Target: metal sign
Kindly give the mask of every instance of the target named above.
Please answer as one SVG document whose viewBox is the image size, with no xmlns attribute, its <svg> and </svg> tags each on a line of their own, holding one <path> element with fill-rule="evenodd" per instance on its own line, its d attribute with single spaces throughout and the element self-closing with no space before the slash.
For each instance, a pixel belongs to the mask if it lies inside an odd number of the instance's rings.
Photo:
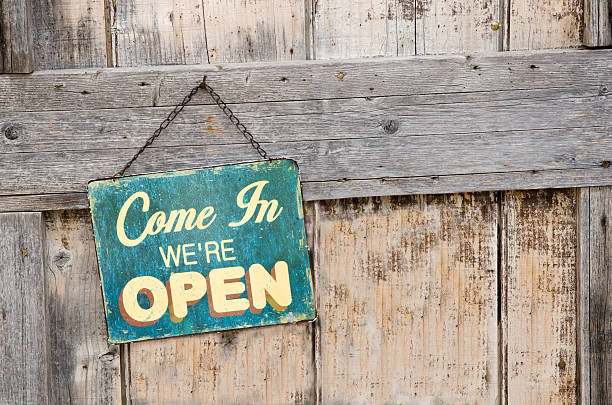
<svg viewBox="0 0 612 405">
<path fill-rule="evenodd" d="M 283 159 L 199 169 L 101 180 L 89 182 L 88 191 L 105 304 L 109 341 L 116 343 L 231 329 L 296 322 L 315 319 L 310 265 L 306 242 L 298 168 L 294 161 Z"/>
</svg>

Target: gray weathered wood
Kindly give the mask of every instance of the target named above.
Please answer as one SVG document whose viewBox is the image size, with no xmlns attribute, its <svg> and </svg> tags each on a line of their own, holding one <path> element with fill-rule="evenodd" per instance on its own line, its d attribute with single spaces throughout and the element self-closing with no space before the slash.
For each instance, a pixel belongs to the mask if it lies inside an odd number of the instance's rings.
<svg viewBox="0 0 612 405">
<path fill-rule="evenodd" d="M 606 98 L 596 97 L 562 100 L 536 101 L 523 107 L 516 101 L 509 103 L 482 103 L 470 113 L 470 107 L 459 103 L 454 113 L 452 105 L 426 106 L 407 106 L 402 116 L 391 108 L 385 108 L 382 116 L 355 111 L 352 104 L 346 109 L 341 105 L 352 101 L 340 100 L 329 103 L 338 105 L 330 113 L 324 114 L 308 129 L 308 120 L 312 119 L 310 103 L 302 103 L 300 115 L 271 115 L 257 125 L 255 133 L 265 133 L 264 122 L 268 123 L 267 133 L 262 144 L 272 155 L 296 159 L 300 165 L 308 199 L 308 183 L 326 183 L 330 194 L 318 193 L 319 198 L 339 197 L 336 182 L 376 180 L 387 181 L 385 191 L 395 194 L 403 192 L 402 186 L 393 191 L 396 177 L 419 179 L 446 176 L 465 176 L 522 172 L 531 183 L 529 188 L 548 185 L 549 181 L 539 183 L 540 177 L 530 172 L 554 172 L 557 184 L 583 185 L 601 182 L 602 170 L 612 155 L 610 102 Z M 74 145 L 53 145 L 40 140 L 42 148 L 0 154 L 4 177 L 0 190 L 0 195 L 83 192 L 89 179 L 112 176 L 136 152 L 136 144 L 123 149 L 118 139 L 114 146 L 99 133 L 102 142 L 93 137 L 86 141 L 92 143 L 91 147 Z M 183 138 L 182 129 L 184 125 L 168 130 L 165 139 L 145 152 L 141 159 L 137 160 L 129 173 L 143 173 L 231 163 L 258 159 L 257 155 L 236 133 L 209 143 L 196 140 L 197 134 Z M 218 128 L 205 121 L 202 133 L 214 136 Z M 73 123 L 66 133 L 91 124 L 86 121 Z M 127 127 L 117 127 L 109 133 L 130 134 Z M 554 114 L 565 111 L 564 102 L 568 102 L 568 112 L 555 122 Z M 328 135 L 326 128 L 340 127 L 339 132 Z M 447 117 L 439 121 L 438 111 L 448 111 Z M 363 195 L 344 188 L 347 193 L 344 197 Z M 418 131 L 415 135 L 410 126 L 412 116 Z M 393 133 L 394 127 L 389 125 L 396 125 L 407 130 Z M 264 104 L 257 104 L 259 108 L 271 114 Z M 298 131 L 289 130 L 294 121 Z M 487 132 L 487 122 L 491 122 L 491 132 Z M 576 180 L 575 170 L 583 170 Z M 35 137 L 29 145 L 40 142 Z M 503 131 L 502 127 L 510 127 L 512 131 Z M 426 187 L 419 192 L 432 191 Z M 211 132 L 204 130 L 209 124 Z M 509 188 L 498 183 L 499 188 Z M 389 124 L 387 117 L 394 117 Z"/>
<path fill-rule="evenodd" d="M 609 84 L 612 67 L 611 50 L 580 51 L 561 51 L 500 53 L 490 56 L 426 56 L 415 58 L 370 59 L 347 61 L 314 61 L 220 65 L 164 66 L 129 68 L 71 70 L 36 72 L 29 76 L 0 76 L 0 108 L 4 111 L 72 110 L 175 105 L 189 90 L 200 82 L 204 74 L 208 76 L 209 83 L 230 103 L 302 100 L 316 100 L 338 98 L 461 93 L 482 91 L 487 92 L 525 89 L 562 89 Z M 213 103 L 208 97 L 197 95 L 192 104 Z M 342 79 L 337 76 L 343 72 Z"/>
<path fill-rule="evenodd" d="M 591 394 L 590 373 L 591 364 L 590 357 L 590 310 L 589 306 L 590 300 L 590 188 L 586 187 L 578 189 L 577 214 L 577 286 L 578 302 L 577 315 L 577 337 L 578 341 L 577 352 L 578 359 L 579 405 L 591 405 L 590 392 Z"/>
<path fill-rule="evenodd" d="M 0 285 L 0 340 L 1 344 L 0 357 L 1 372 L 0 385 L 0 404 L 47 404 L 47 350 L 45 310 L 45 286 L 43 264 L 44 233 L 40 213 L 15 213 L 13 214 L 0 214 L 0 271 L 3 279 Z"/>
<path fill-rule="evenodd" d="M 52 69 L 98 67 L 107 67 L 106 54 L 105 0 L 30 0 L 32 4 L 33 18 L 34 60 L 36 69 Z"/>
<path fill-rule="evenodd" d="M 612 188 L 590 188 L 590 251 L 589 258 L 590 262 L 589 287 L 590 342 L 589 346 L 590 354 L 590 389 L 591 405 L 608 405 L 612 400 L 612 244 L 610 240 L 610 218 L 612 218 Z"/>
<path fill-rule="evenodd" d="M 612 3 L 608 0 L 584 0 L 584 19 L 583 44 L 587 46 L 594 47 L 608 46 L 612 45 Z"/>
<path fill-rule="evenodd" d="M 31 4 L 30 0 L 3 0 L 0 4 L 0 73 L 31 73 L 34 69 Z"/>
<path fill-rule="evenodd" d="M 347 74 L 341 81 L 331 73 L 337 71 L 335 63 L 313 63 L 308 73 L 325 86 L 315 95 L 308 84 L 293 83 L 303 67 L 287 64 L 287 90 L 278 97 L 294 101 L 266 101 L 273 98 L 272 90 L 261 86 L 272 83 L 261 66 L 223 68 L 220 72 L 248 77 L 262 92 L 244 91 L 242 86 L 227 87 L 229 98 L 242 97 L 248 101 L 232 107 L 263 143 L 272 156 L 295 158 L 301 165 L 306 199 L 372 195 L 414 193 L 610 184 L 606 170 L 612 157 L 612 142 L 609 138 L 612 116 L 607 88 L 612 81 L 611 51 L 573 52 L 507 57 L 394 59 L 389 62 L 390 83 L 379 61 L 344 63 Z M 91 109 L 73 113 L 76 107 L 66 94 L 52 106 L 31 102 L 33 112 L 1 112 L 4 153 L 0 154 L 4 177 L 0 194 L 13 198 L 4 207 L 23 200 L 23 195 L 32 195 L 33 201 L 41 201 L 41 194 L 55 194 L 45 201 L 58 201 L 64 196 L 81 201 L 76 193 L 83 193 L 88 180 L 113 175 L 128 160 L 170 110 L 144 106 L 159 103 L 163 94 L 172 93 L 189 74 L 182 69 L 154 68 L 152 74 L 164 84 L 156 87 L 154 80 L 139 86 L 137 72 L 129 69 L 117 72 L 105 70 L 98 74 L 56 73 L 34 74 L 34 82 L 46 76 L 59 93 L 89 93 Z M 256 155 L 215 106 L 191 105 L 134 165 L 132 173 L 170 170 L 258 159 Z M 100 88 L 104 82 L 119 84 L 121 77 L 140 88 L 155 87 L 154 98 L 144 90 L 129 100 L 119 101 L 114 108 L 96 108 L 95 99 L 107 107 L 114 94 L 110 88 Z M 364 82 L 347 80 L 351 75 L 371 77 L 382 89 L 378 97 L 361 97 Z M 400 69 L 419 71 L 430 78 L 409 87 Z M 32 82 L 0 79 L 9 90 L 19 82 L 25 87 Z M 204 96 L 197 95 L 194 104 L 211 102 Z M 449 79 L 440 64 L 458 75 Z M 268 67 L 281 75 L 285 66 Z M 274 78 L 276 89 L 286 86 Z M 220 88 L 230 84 L 219 79 Z M 0 104 L 11 105 L 3 97 Z M 162 104 L 171 103 L 167 95 Z"/>
<path fill-rule="evenodd" d="M 119 347 L 108 344 L 102 295 L 90 216 L 88 211 L 58 211 L 47 213 L 45 217 L 45 248 L 48 339 L 49 347 L 49 402 L 55 404 L 81 403 L 110 405 L 121 404 L 121 387 Z"/>
</svg>

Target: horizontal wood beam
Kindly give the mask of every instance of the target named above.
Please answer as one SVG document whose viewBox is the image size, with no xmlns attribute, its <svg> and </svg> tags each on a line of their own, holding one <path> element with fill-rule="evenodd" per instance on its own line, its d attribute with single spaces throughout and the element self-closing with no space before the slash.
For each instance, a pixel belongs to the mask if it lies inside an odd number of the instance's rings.
<svg viewBox="0 0 612 405">
<path fill-rule="evenodd" d="M 570 187 L 612 184 L 612 140 L 609 135 L 612 124 L 612 50 L 516 53 L 477 57 L 436 57 L 219 66 L 165 67 L 39 72 L 26 77 L 0 76 L 0 165 L 4 179 L 0 183 L 0 211 L 86 207 L 85 188 L 89 180 L 114 175 L 137 150 L 189 88 L 195 85 L 204 73 L 236 112 L 273 157 L 288 157 L 299 161 L 306 200 L 400 194 L 441 193 L 486 190 Z M 255 160 L 259 158 L 205 94 L 198 94 L 187 108 L 136 162 L 128 174 L 165 171 Z"/>
</svg>

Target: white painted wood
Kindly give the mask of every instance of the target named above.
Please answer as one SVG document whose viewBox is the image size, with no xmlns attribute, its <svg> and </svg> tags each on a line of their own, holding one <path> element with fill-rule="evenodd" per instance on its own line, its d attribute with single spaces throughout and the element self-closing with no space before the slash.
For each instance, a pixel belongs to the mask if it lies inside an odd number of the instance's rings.
<svg viewBox="0 0 612 405">
<path fill-rule="evenodd" d="M 206 43 L 205 24 L 201 0 L 157 0 L 153 2 L 148 0 L 110 0 L 111 37 L 113 66 L 161 65 L 166 64 L 199 64 L 208 62 Z"/>
<path fill-rule="evenodd" d="M 566 0 L 562 1 L 554 0 L 505 0 L 509 5 L 509 41 L 506 50 L 546 49 L 559 48 L 567 48 L 578 47 L 582 45 L 581 38 L 582 28 L 583 0 Z"/>
<path fill-rule="evenodd" d="M 203 2 L 206 25 L 207 43 L 210 63 L 301 60 L 306 58 L 306 41 L 310 41 L 306 34 L 305 0 L 268 1 L 264 0 L 211 0 Z"/>
<path fill-rule="evenodd" d="M 319 59 L 332 59 L 366 57 L 383 56 L 403 56 L 415 54 L 414 2 L 407 0 L 359 0 L 355 1 L 315 0 L 313 8 L 313 38 L 314 58 Z"/>
<path fill-rule="evenodd" d="M 417 54 L 450 54 L 454 53 L 467 54 L 489 53 L 501 50 L 500 43 L 501 29 L 493 30 L 490 25 L 495 22 L 500 23 L 501 12 L 500 8 L 501 2 L 496 0 L 480 0 L 472 1 L 450 0 L 416 0 L 416 46 Z"/>
</svg>

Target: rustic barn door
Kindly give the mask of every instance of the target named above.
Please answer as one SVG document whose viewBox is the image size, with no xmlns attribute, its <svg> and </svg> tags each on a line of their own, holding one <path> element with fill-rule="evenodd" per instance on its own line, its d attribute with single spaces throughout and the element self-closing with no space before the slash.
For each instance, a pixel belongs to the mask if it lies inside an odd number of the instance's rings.
<svg viewBox="0 0 612 405">
<path fill-rule="evenodd" d="M 312 200 L 305 206 L 318 318 L 313 322 L 115 345 L 108 344 L 91 221 L 80 194 L 43 186 L 49 183 L 82 185 L 69 174 L 75 167 L 50 168 L 41 163 L 69 155 L 84 170 L 98 163 L 99 152 L 75 143 L 71 134 L 82 125 L 92 146 L 106 135 L 118 153 L 128 155 L 165 115 L 174 100 L 163 100 L 162 81 L 146 80 L 147 65 L 267 62 L 442 54 L 456 54 L 580 47 L 582 43 L 583 11 L 599 16 L 597 25 L 588 18 L 588 45 L 610 45 L 603 3 L 586 0 L 534 2 L 524 0 L 459 2 L 450 0 L 404 1 L 234 1 L 59 0 L 55 2 L 12 0 L 2 10 L 3 71 L 17 73 L 55 69 L 94 68 L 85 73 L 101 87 L 110 86 L 96 69 L 133 67 L 142 92 L 133 96 L 150 104 L 130 114 L 96 106 L 102 96 L 84 88 L 77 91 L 86 101 L 75 101 L 63 89 L 69 79 L 33 73 L 47 92 L 42 96 L 24 91 L 10 100 L 0 98 L 1 111 L 0 196 L 0 322 L 0 404 L 33 403 L 168 404 L 190 403 L 255 404 L 369 403 L 442 404 L 608 404 L 612 397 L 612 293 L 608 220 L 612 212 L 612 189 L 604 187 L 462 193 L 394 196 Z M 483 93 L 455 97 L 454 103 L 477 104 L 509 122 L 515 111 L 541 110 L 541 115 L 562 121 L 559 138 L 571 127 L 579 136 L 595 134 L 591 144 L 610 142 L 609 90 L 602 86 L 595 95 L 580 87 L 560 101 L 552 88 L 513 93 L 509 101 L 501 91 L 494 100 Z M 392 136 L 400 126 L 463 125 L 457 134 L 478 138 L 468 128 L 478 124 L 481 133 L 504 131 L 473 113 L 463 121 L 442 121 L 458 107 L 446 107 L 441 93 L 402 99 L 391 106 L 364 107 L 365 96 L 342 105 L 312 97 L 308 108 L 334 116 L 333 124 L 316 126 L 316 117 L 301 120 L 323 131 L 334 131 L 376 107 L 393 115 L 372 114 L 372 126 Z M 196 128 L 200 137 L 214 136 L 230 130 L 217 111 L 203 117 L 188 111 L 166 135 L 175 139 L 187 128 Z M 288 95 L 281 115 L 271 103 L 248 102 L 237 110 L 265 133 L 268 113 L 290 126 L 292 101 Z M 580 184 L 581 167 L 575 167 L 564 184 Z M 539 121 L 532 119 L 516 131 L 537 133 Z M 45 191 L 17 192 L 21 183 L 35 184 Z M 22 76 L 2 76 L 2 86 L 8 89 Z M 381 156 L 399 145 L 392 140 L 383 145 Z M 77 127 L 63 120 L 80 113 Z M 470 65 L 474 79 L 478 80 L 479 65 Z M 406 105 L 423 104 L 406 114 Z M 67 146 L 62 150 L 52 149 L 53 142 Z M 558 187 L 554 174 L 546 184 Z M 516 189 L 534 188 L 516 181 Z M 595 163 L 607 170 L 610 160 Z M 346 71 L 335 75 L 342 82 Z"/>
</svg>

